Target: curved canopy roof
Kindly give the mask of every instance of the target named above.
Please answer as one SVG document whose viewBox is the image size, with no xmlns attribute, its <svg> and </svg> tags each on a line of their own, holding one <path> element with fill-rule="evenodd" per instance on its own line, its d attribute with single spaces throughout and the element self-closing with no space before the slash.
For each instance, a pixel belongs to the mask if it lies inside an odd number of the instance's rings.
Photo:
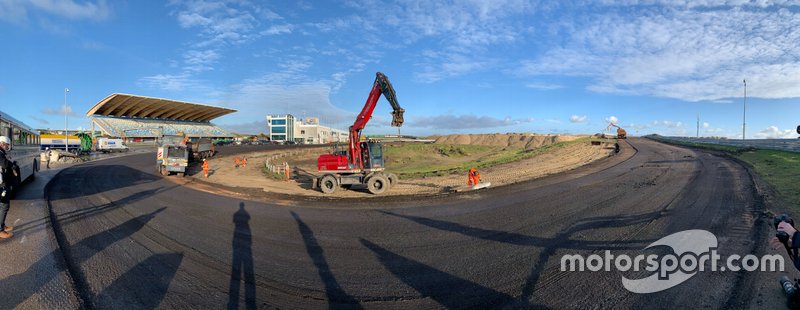
<svg viewBox="0 0 800 310">
<path fill-rule="evenodd" d="M 125 94 L 114 93 L 94 105 L 86 114 L 87 117 L 94 115 L 124 117 L 147 118 L 178 120 L 201 122 L 208 122 L 218 117 L 235 112 L 236 110 L 231 109 L 165 99 Z"/>
</svg>

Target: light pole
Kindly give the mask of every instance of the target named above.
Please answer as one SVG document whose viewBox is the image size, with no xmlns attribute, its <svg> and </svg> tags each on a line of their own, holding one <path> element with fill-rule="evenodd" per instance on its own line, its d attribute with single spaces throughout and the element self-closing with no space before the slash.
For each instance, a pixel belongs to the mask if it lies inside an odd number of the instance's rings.
<svg viewBox="0 0 800 310">
<path fill-rule="evenodd" d="M 66 152 L 69 152 L 68 145 L 68 120 L 67 99 L 67 94 L 69 91 L 69 89 L 65 87 L 64 92 L 64 103 L 65 123 L 65 148 Z"/>
<path fill-rule="evenodd" d="M 746 120 L 746 80 L 743 80 L 744 87 L 744 91 L 743 110 L 743 136 L 742 140 L 745 140 L 745 136 Z"/>
</svg>

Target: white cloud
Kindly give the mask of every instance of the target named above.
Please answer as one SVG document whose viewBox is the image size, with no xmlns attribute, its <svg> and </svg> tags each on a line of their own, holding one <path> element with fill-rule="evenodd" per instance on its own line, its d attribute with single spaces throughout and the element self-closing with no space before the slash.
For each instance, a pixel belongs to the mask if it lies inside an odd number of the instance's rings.
<svg viewBox="0 0 800 310">
<path fill-rule="evenodd" d="M 29 14 L 36 13 L 44 13 L 55 16 L 75 20 L 106 20 L 110 15 L 110 10 L 105 0 L 91 1 L 82 1 L 78 3 L 72 0 L 5 0 L 0 2 L 0 20 L 17 23 L 26 22 L 29 18 Z"/>
<path fill-rule="evenodd" d="M 42 109 L 42 113 L 46 115 L 57 115 L 62 116 L 66 114 L 72 117 L 76 117 L 78 116 L 73 110 L 71 105 L 61 105 L 56 109 L 48 107 Z"/>
<path fill-rule="evenodd" d="M 584 123 L 584 122 L 588 121 L 588 116 L 584 115 L 573 115 L 568 119 L 573 123 Z"/>
<path fill-rule="evenodd" d="M 217 62 L 220 57 L 219 53 L 213 50 L 189 50 L 183 55 L 186 66 L 184 70 L 192 72 L 200 72 L 213 70 L 212 65 Z"/>
<path fill-rule="evenodd" d="M 199 85 L 198 81 L 194 80 L 187 74 L 172 75 L 170 74 L 159 74 L 157 75 L 149 76 L 141 78 L 138 82 L 141 86 L 159 89 L 169 91 L 181 91 L 194 89 Z"/>
<path fill-rule="evenodd" d="M 702 124 L 702 128 L 709 128 L 710 126 L 711 125 L 707 122 L 703 122 Z"/>
<path fill-rule="evenodd" d="M 445 114 L 447 115 L 429 116 L 419 116 L 412 119 L 410 123 L 411 127 L 420 128 L 445 129 L 464 129 L 493 128 L 517 125 L 534 122 L 534 118 L 518 119 L 512 119 L 510 116 L 502 119 L 488 116 L 464 115 L 459 115 Z"/>
<path fill-rule="evenodd" d="M 334 105 L 331 101 L 331 94 L 335 86 L 342 82 L 331 79 L 320 79 L 311 77 L 305 74 L 305 70 L 311 66 L 310 59 L 296 58 L 285 62 L 279 65 L 280 71 L 263 75 L 257 78 L 248 79 L 227 88 L 224 94 L 220 96 L 219 101 L 230 107 L 238 110 L 241 118 L 246 122 L 250 122 L 264 118 L 268 114 L 282 114 L 289 113 L 299 117 L 305 115 L 311 117 L 319 117 L 323 124 L 343 129 L 350 125 L 355 118 L 356 112 L 351 112 Z M 344 79 L 345 73 L 335 76 Z M 223 117 L 221 123 L 230 118 Z"/>
<path fill-rule="evenodd" d="M 422 70 L 414 75 L 423 83 L 432 83 L 447 78 L 459 76 L 491 67 L 493 64 L 493 59 L 475 57 L 470 55 L 465 55 L 458 53 L 432 53 L 426 53 L 427 57 L 421 62 L 416 65 Z"/>
<path fill-rule="evenodd" d="M 755 138 L 760 139 L 790 139 L 797 138 L 798 135 L 794 129 L 781 130 L 776 126 L 770 126 L 765 129 L 760 131 L 754 135 Z"/>
<path fill-rule="evenodd" d="M 43 118 L 37 117 L 38 116 L 29 115 L 28 117 L 33 120 L 37 122 L 38 124 L 43 125 L 49 125 L 50 123 L 49 121 Z"/>
<path fill-rule="evenodd" d="M 652 122 L 654 126 L 659 126 L 671 128 L 675 128 L 682 127 L 683 123 L 679 121 L 677 122 L 666 120 L 661 121 L 657 120 Z"/>
<path fill-rule="evenodd" d="M 266 35 L 272 35 L 291 34 L 292 32 L 293 27 L 294 26 L 286 24 L 288 25 L 276 25 L 272 26 L 261 32 L 261 34 Z"/>
<path fill-rule="evenodd" d="M 604 119 L 606 123 L 610 123 L 617 124 L 619 123 L 619 119 L 615 116 L 610 116 Z"/>
<path fill-rule="evenodd" d="M 667 1 L 656 1 L 662 5 L 627 0 L 623 3 L 589 4 L 574 14 L 591 14 L 579 19 L 568 13 L 557 27 L 574 30 L 565 32 L 564 44 L 549 47 L 543 55 L 521 62 L 519 73 L 532 76 L 551 75 L 581 76 L 591 78 L 587 90 L 605 93 L 667 97 L 690 101 L 715 100 L 742 96 L 743 87 L 742 79 L 748 80 L 748 96 L 768 98 L 800 97 L 800 64 L 800 59 L 796 59 L 796 42 L 800 41 L 800 12 L 792 8 L 793 3 L 768 4 L 743 4 L 749 8 L 741 8 L 738 2 L 681 2 L 673 5 Z"/>
<path fill-rule="evenodd" d="M 416 71 L 414 75 L 421 83 L 432 83 L 448 78 L 461 76 L 496 68 L 501 62 L 493 56 L 492 50 L 522 42 L 526 31 L 520 19 L 525 18 L 525 14 L 535 12 L 535 4 L 524 0 L 474 1 L 454 1 L 448 2 L 422 1 L 351 0 L 345 4 L 358 11 L 358 14 L 312 24 L 321 31 L 341 31 L 345 29 L 357 30 L 362 34 L 360 38 L 373 46 L 389 47 L 414 45 L 420 42 L 435 42 L 435 53 L 423 50 L 419 55 L 412 55 L 417 62 L 413 64 Z"/>
<path fill-rule="evenodd" d="M 529 83 L 525 85 L 525 87 L 538 90 L 554 90 L 563 88 L 563 85 L 548 83 Z"/>
</svg>

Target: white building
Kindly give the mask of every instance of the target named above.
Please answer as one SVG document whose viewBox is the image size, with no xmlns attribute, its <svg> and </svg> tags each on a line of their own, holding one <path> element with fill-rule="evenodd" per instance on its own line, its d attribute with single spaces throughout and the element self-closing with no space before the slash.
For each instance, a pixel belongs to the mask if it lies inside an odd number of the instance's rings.
<svg viewBox="0 0 800 310">
<path fill-rule="evenodd" d="M 270 141 L 295 141 L 294 131 L 295 127 L 295 119 L 290 113 L 285 115 L 266 115 L 267 124 L 269 135 Z"/>
<path fill-rule="evenodd" d="M 298 143 L 308 144 L 347 143 L 349 134 L 348 131 L 333 128 L 320 125 L 318 118 L 306 118 L 301 121 L 296 120 L 292 115 L 267 115 L 267 122 L 271 141 L 294 141 Z M 293 126 L 288 126 L 285 124 L 293 124 Z"/>
</svg>

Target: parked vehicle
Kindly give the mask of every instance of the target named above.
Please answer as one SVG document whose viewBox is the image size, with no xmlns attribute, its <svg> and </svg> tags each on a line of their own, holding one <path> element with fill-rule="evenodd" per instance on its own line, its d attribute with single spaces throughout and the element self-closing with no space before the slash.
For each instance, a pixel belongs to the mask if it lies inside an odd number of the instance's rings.
<svg viewBox="0 0 800 310">
<path fill-rule="evenodd" d="M 187 148 L 191 150 L 192 154 L 192 159 L 196 160 L 200 160 L 212 157 L 216 154 L 215 146 L 211 139 L 205 138 L 201 138 L 194 141 L 186 141 Z"/>
<path fill-rule="evenodd" d="M 122 139 L 104 138 L 100 137 L 96 139 L 96 143 L 95 150 L 99 152 L 105 152 L 103 153 L 114 152 L 128 152 L 128 147 L 124 144 Z"/>
<path fill-rule="evenodd" d="M 185 175 L 186 169 L 188 166 L 190 150 L 184 143 L 183 136 L 162 136 L 161 140 L 162 142 L 157 151 L 157 171 L 162 175 L 166 176 L 173 172 L 182 177 Z"/>
</svg>

